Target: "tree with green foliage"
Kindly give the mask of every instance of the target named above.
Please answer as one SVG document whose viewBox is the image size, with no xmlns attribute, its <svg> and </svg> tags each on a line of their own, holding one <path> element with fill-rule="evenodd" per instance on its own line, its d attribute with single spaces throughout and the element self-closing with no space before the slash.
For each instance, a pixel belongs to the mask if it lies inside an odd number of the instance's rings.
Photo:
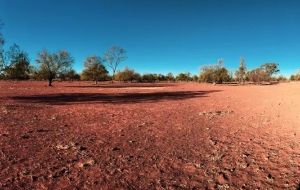
<svg viewBox="0 0 300 190">
<path fill-rule="evenodd" d="M 269 77 L 273 77 L 271 76 L 279 72 L 280 71 L 279 68 L 279 64 L 275 63 L 266 63 L 260 66 L 262 67 L 260 67 Z"/>
<path fill-rule="evenodd" d="M 273 79 L 280 82 L 284 82 L 288 81 L 287 77 L 283 76 L 284 75 L 280 75 L 277 77 Z"/>
<path fill-rule="evenodd" d="M 1 32 L 1 31 L 3 24 L 0 19 L 0 79 L 1 77 L 3 73 L 2 73 L 5 67 L 4 52 L 4 48 L 3 48 L 5 40 L 4 42 L 4 38 Z"/>
<path fill-rule="evenodd" d="M 80 75 L 73 69 L 70 70 L 70 71 L 66 73 L 66 75 L 67 79 L 72 81 L 75 80 L 80 80 Z"/>
<path fill-rule="evenodd" d="M 94 80 L 96 85 L 98 82 L 98 81 L 104 80 L 107 78 L 108 72 L 103 64 L 102 60 L 100 57 L 96 56 L 90 56 L 88 57 L 87 57 L 84 63 L 84 67 L 85 67 L 82 73 L 82 79 L 85 80 Z"/>
<path fill-rule="evenodd" d="M 141 77 L 139 73 L 137 73 L 133 70 L 126 67 L 123 71 L 121 71 L 117 72 L 115 76 L 115 80 L 120 81 L 127 82 L 131 82 L 135 81 L 137 82 L 141 81 Z"/>
<path fill-rule="evenodd" d="M 255 83 L 260 83 L 266 81 L 270 81 L 270 77 L 269 77 L 268 73 L 266 73 L 263 69 L 259 68 L 257 68 L 253 70 L 248 72 L 247 75 L 248 80 Z"/>
<path fill-rule="evenodd" d="M 229 82 L 230 80 L 230 76 L 228 70 L 224 67 L 224 63 L 222 59 L 217 60 L 217 64 L 203 66 L 201 69 L 199 79 L 199 81 L 204 82 L 214 83 L 218 83 Z"/>
<path fill-rule="evenodd" d="M 67 80 L 69 81 L 80 80 L 80 75 L 73 69 L 71 69 L 71 70 L 65 73 L 60 74 L 58 78 L 63 81 Z"/>
<path fill-rule="evenodd" d="M 166 77 L 167 81 L 173 81 L 171 82 L 175 81 L 175 77 L 174 77 L 173 73 L 169 72 L 171 73 L 168 73 Z"/>
<path fill-rule="evenodd" d="M 246 65 L 244 58 L 241 58 L 240 61 L 240 65 L 238 69 L 235 73 L 236 78 L 238 82 L 243 83 L 245 82 L 247 70 Z"/>
<path fill-rule="evenodd" d="M 300 70 L 299 72 L 290 76 L 290 80 L 293 81 L 300 81 Z"/>
<path fill-rule="evenodd" d="M 157 75 L 156 74 L 146 73 L 147 74 L 143 74 L 142 77 L 142 81 L 145 82 L 155 82 L 157 79 Z"/>
<path fill-rule="evenodd" d="M 160 81 L 166 81 L 167 79 L 167 77 L 166 76 L 162 74 L 158 74 L 157 76 L 157 80 Z"/>
<path fill-rule="evenodd" d="M 192 78 L 190 73 L 188 72 L 186 73 L 179 73 L 176 77 L 176 81 L 186 81 L 184 82 L 192 81 Z"/>
<path fill-rule="evenodd" d="M 9 49 L 7 53 L 7 59 L 8 65 L 7 63 L 4 69 L 3 68 L 5 78 L 9 79 L 24 80 L 29 79 L 30 69 L 30 64 L 29 60 L 28 55 L 26 52 L 22 51 L 18 45 L 14 44 L 9 48 Z"/>
<path fill-rule="evenodd" d="M 193 75 L 192 80 L 192 81 L 197 82 L 199 81 L 199 77 L 197 75 Z"/>
<path fill-rule="evenodd" d="M 72 64 L 74 63 L 74 59 L 71 57 L 70 53 L 64 50 L 59 51 L 56 53 L 50 53 L 49 51 L 45 50 L 39 53 L 38 54 L 37 59 L 36 61 L 39 66 L 39 70 L 38 71 L 41 78 L 49 80 L 48 81 L 48 86 L 52 86 L 52 84 L 53 80 L 59 76 L 60 74 L 64 74 L 68 72 L 71 68 Z"/>
<path fill-rule="evenodd" d="M 126 54 L 126 50 L 124 48 L 117 46 L 112 46 L 112 47 L 108 49 L 104 55 L 104 63 L 105 61 L 110 69 L 111 67 L 112 73 L 112 82 L 113 82 L 115 74 L 120 63 L 126 60 L 127 58 Z"/>
</svg>

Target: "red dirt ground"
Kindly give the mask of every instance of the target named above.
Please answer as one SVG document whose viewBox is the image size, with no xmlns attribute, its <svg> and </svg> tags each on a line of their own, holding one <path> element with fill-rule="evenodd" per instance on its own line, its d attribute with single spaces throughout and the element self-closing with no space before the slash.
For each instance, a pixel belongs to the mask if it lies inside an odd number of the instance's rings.
<svg viewBox="0 0 300 190">
<path fill-rule="evenodd" d="M 52 88 L 46 87 L 46 82 L 0 82 L 0 189 L 299 189 L 300 175 L 300 83 L 288 83 L 269 86 L 228 86 L 201 84 L 102 84 L 95 86 L 86 82 L 56 82 Z"/>
</svg>

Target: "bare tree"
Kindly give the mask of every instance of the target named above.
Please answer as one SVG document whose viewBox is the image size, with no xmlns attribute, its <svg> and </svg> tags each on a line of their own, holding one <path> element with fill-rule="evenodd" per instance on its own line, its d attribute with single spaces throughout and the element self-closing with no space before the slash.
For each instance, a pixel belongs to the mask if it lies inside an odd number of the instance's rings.
<svg viewBox="0 0 300 190">
<path fill-rule="evenodd" d="M 67 51 L 63 50 L 56 53 L 51 53 L 45 50 L 38 54 L 37 63 L 39 66 L 39 70 L 40 74 L 43 78 L 48 80 L 48 85 L 51 86 L 53 81 L 59 74 L 63 74 L 69 71 L 74 61 L 73 59 Z"/>
<path fill-rule="evenodd" d="M 240 65 L 238 69 L 235 73 L 237 80 L 241 83 L 242 81 L 243 85 L 245 80 L 247 70 L 245 62 L 245 59 L 241 57 L 240 61 Z"/>
<path fill-rule="evenodd" d="M 104 60 L 107 64 L 112 70 L 112 81 L 113 81 L 115 74 L 117 70 L 117 68 L 121 62 L 126 60 L 127 58 L 126 54 L 126 50 L 124 48 L 117 46 L 112 46 L 111 48 L 107 50 L 107 51 L 104 55 Z"/>
</svg>

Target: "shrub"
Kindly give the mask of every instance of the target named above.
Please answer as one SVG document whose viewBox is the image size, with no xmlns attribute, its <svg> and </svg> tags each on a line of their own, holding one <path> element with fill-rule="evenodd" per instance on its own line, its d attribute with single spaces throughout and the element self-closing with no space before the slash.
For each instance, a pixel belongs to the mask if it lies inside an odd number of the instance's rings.
<svg viewBox="0 0 300 190">
<path fill-rule="evenodd" d="M 81 80 L 93 80 L 97 84 L 98 81 L 102 81 L 107 79 L 108 72 L 102 62 L 101 58 L 97 56 L 90 56 L 88 57 L 87 57 L 84 63 L 84 65 L 85 69 L 83 71 L 81 75 Z"/>
<path fill-rule="evenodd" d="M 145 82 L 155 82 L 157 79 L 157 74 L 144 74 L 142 77 L 142 81 Z"/>
<path fill-rule="evenodd" d="M 193 75 L 192 80 L 192 81 L 197 82 L 199 81 L 199 77 L 197 75 Z"/>
<path fill-rule="evenodd" d="M 284 82 L 288 80 L 285 76 L 281 75 L 275 78 L 272 78 L 277 81 Z"/>
<path fill-rule="evenodd" d="M 175 77 L 174 77 L 173 73 L 168 73 L 166 77 L 166 80 L 169 81 L 175 81 Z"/>
<path fill-rule="evenodd" d="M 218 83 L 229 82 L 230 80 L 230 76 L 228 70 L 224 67 L 220 65 L 208 65 L 210 66 L 205 66 L 201 68 L 200 76 L 199 77 L 199 81 L 204 82 L 214 83 Z"/>
<path fill-rule="evenodd" d="M 130 69 L 126 67 L 123 71 L 117 72 L 115 76 L 115 80 L 120 81 L 127 82 L 131 81 L 129 82 L 137 81 L 135 82 L 139 82 L 141 81 L 141 77 L 139 73 L 137 73 L 133 70 Z"/>
<path fill-rule="evenodd" d="M 247 79 L 252 82 L 257 83 L 263 82 L 264 81 L 270 81 L 271 78 L 269 76 L 265 71 L 260 68 L 256 68 L 258 69 L 255 69 L 247 73 Z"/>
<path fill-rule="evenodd" d="M 188 72 L 186 73 L 179 73 L 176 77 L 176 81 L 186 81 L 184 82 L 192 81 L 193 80 L 190 73 Z"/>
<path fill-rule="evenodd" d="M 290 80 L 293 81 L 300 81 L 300 70 L 299 72 L 293 75 L 291 75 Z"/>
</svg>

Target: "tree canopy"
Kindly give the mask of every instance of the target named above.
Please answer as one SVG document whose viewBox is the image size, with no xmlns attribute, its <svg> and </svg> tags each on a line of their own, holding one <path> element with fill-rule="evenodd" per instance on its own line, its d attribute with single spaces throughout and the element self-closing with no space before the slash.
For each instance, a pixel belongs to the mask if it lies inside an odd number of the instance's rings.
<svg viewBox="0 0 300 190">
<path fill-rule="evenodd" d="M 91 56 L 87 57 L 84 63 L 84 67 L 85 67 L 82 73 L 82 79 L 85 80 L 93 80 L 97 84 L 98 81 L 105 80 L 107 77 L 108 72 L 102 62 L 102 60 L 100 57 L 96 56 Z"/>
<path fill-rule="evenodd" d="M 112 79 L 114 79 L 115 74 L 117 70 L 117 68 L 121 62 L 125 61 L 127 58 L 126 54 L 126 50 L 124 48 L 117 46 L 112 46 L 112 47 L 108 49 L 104 55 L 104 60 L 107 64 L 112 70 Z"/>
<path fill-rule="evenodd" d="M 48 84 L 49 86 L 53 86 L 52 85 L 53 80 L 61 74 L 67 73 L 71 68 L 72 64 L 74 63 L 74 59 L 71 57 L 70 53 L 64 50 L 61 50 L 55 53 L 50 53 L 49 51 L 45 50 L 39 53 L 38 52 L 38 57 L 36 61 L 39 66 L 39 71 L 40 75 L 43 79 L 47 79 L 49 83 Z"/>
<path fill-rule="evenodd" d="M 13 79 L 22 80 L 29 79 L 30 71 L 30 62 L 28 56 L 28 54 L 22 50 L 20 48 L 17 44 L 13 44 L 9 49 L 7 53 L 7 65 L 6 63 L 3 70 L 4 74 L 4 77 L 8 79 Z"/>
</svg>

